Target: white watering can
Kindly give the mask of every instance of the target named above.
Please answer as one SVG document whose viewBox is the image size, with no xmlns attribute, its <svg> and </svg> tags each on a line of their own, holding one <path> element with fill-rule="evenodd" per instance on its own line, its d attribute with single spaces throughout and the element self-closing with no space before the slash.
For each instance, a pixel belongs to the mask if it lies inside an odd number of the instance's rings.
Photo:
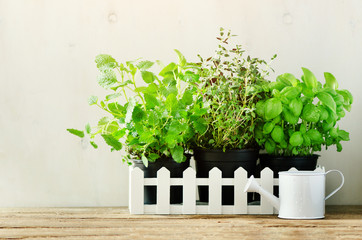
<svg viewBox="0 0 362 240">
<path fill-rule="evenodd" d="M 279 212 L 278 218 L 295 219 L 315 219 L 324 218 L 325 208 L 325 201 L 337 192 L 344 184 L 344 176 L 339 170 L 331 170 L 326 172 L 302 171 L 291 171 L 279 172 L 279 199 L 261 187 L 252 175 L 245 186 L 244 192 L 257 192 L 271 202 L 271 203 Z M 331 172 L 338 172 L 342 179 L 341 185 L 326 197 L 325 196 L 325 176 Z"/>
</svg>

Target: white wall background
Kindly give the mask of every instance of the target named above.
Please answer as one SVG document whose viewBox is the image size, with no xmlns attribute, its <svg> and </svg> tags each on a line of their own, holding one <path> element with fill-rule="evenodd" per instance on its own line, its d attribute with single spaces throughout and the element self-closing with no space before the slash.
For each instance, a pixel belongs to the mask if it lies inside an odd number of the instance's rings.
<svg viewBox="0 0 362 240">
<path fill-rule="evenodd" d="M 362 87 L 362 0 L 299 0 L 293 1 L 273 0 L 245 1 L 229 0 L 182 0 L 177 1 L 147 0 L 120 1 L 112 0 L 0 0 L 0 207 L 27 206 L 118 206 L 127 205 L 128 191 L 128 169 L 121 162 L 120 153 L 112 153 L 102 143 L 97 151 L 66 132 L 66 127 L 82 128 L 86 122 L 96 123 L 101 113 L 97 108 L 88 106 L 87 97 L 93 94 L 105 94 L 96 82 L 97 70 L 93 58 L 100 53 L 110 53 L 119 60 L 127 60 L 141 57 L 148 59 L 176 60 L 173 48 L 180 49 L 189 60 L 197 60 L 196 54 L 211 55 L 216 47 L 216 37 L 220 26 L 230 29 L 239 36 L 235 39 L 248 50 L 251 55 L 267 59 L 277 52 L 278 56 L 273 65 L 277 75 L 288 71 L 300 77 L 302 65 L 310 69 L 321 79 L 325 70 L 331 72 L 336 76 L 341 88 L 350 89 L 355 98 L 352 111 L 341 123 L 342 128 L 350 131 L 351 141 L 343 144 L 344 151 L 338 154 L 334 148 L 321 153 L 320 163 L 328 169 L 339 169 L 346 175 L 345 187 L 326 203 L 331 204 L 362 204 L 362 162 L 361 155 L 362 131 L 360 125 L 362 121 L 361 103 Z M 340 180 L 336 177 L 328 177 L 328 192 L 337 185 Z"/>
</svg>

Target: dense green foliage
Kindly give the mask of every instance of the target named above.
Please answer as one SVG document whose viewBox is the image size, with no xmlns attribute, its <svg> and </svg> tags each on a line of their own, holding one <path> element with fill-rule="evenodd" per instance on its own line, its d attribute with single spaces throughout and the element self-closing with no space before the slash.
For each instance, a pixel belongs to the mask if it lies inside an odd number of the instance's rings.
<svg viewBox="0 0 362 240">
<path fill-rule="evenodd" d="M 95 60 L 100 73 L 98 79 L 99 85 L 112 92 L 101 101 L 95 96 L 91 96 L 88 101 L 90 105 L 95 105 L 109 114 L 100 119 L 95 130 L 87 124 L 84 131 L 73 129 L 68 129 L 69 132 L 80 137 L 89 136 L 93 146 L 97 148 L 94 139 L 96 135 L 101 135 L 106 143 L 114 150 L 118 151 L 125 148 L 127 154 L 122 159 L 127 162 L 131 159 L 142 159 L 146 166 L 161 157 L 171 157 L 177 162 L 182 162 L 186 160 L 185 154 L 190 147 L 191 140 L 197 132 L 205 132 L 205 123 L 199 120 L 206 112 L 202 107 L 202 102 L 197 102 L 194 97 L 196 89 L 194 84 L 199 80 L 198 66 L 187 62 L 185 58 L 179 51 L 175 50 L 179 58 L 178 64 L 173 62 L 165 66 L 158 62 L 163 67 L 157 75 L 149 69 L 154 67 L 154 61 L 129 61 L 121 64 L 109 55 L 98 55 Z M 144 86 L 137 86 L 136 78 L 143 78 Z"/>
<path fill-rule="evenodd" d="M 257 58 L 244 57 L 244 51 L 240 45 L 230 46 L 228 42 L 232 36 L 230 31 L 226 32 L 221 28 L 220 35 L 218 38 L 219 44 L 215 56 L 204 59 L 200 56 L 201 64 L 199 90 L 199 97 L 204 103 L 207 111 L 202 120 L 206 127 L 204 132 L 198 133 L 195 139 L 195 145 L 200 148 L 217 149 L 241 149 L 252 148 L 256 146 L 254 131 L 258 118 L 255 112 L 256 106 L 256 102 L 263 97 L 263 85 L 266 84 L 265 78 L 268 74 L 268 67 L 266 62 Z"/>
<path fill-rule="evenodd" d="M 283 74 L 277 77 L 276 82 L 273 82 L 268 85 L 268 96 L 257 103 L 257 113 L 265 122 L 256 129 L 256 137 L 259 144 L 264 147 L 269 154 L 286 156 L 301 155 L 301 156 L 310 155 L 315 151 L 320 151 L 323 145 L 327 147 L 335 144 L 338 152 L 342 150 L 341 141 L 349 141 L 349 133 L 339 128 L 337 124 L 339 120 L 345 116 L 345 110 L 350 111 L 353 100 L 351 93 L 347 90 L 338 90 L 338 84 L 334 76 L 330 73 L 324 73 L 325 81 L 324 85 L 318 81 L 312 72 L 306 68 L 302 68 L 303 74 L 300 80 L 288 73 Z"/>
</svg>

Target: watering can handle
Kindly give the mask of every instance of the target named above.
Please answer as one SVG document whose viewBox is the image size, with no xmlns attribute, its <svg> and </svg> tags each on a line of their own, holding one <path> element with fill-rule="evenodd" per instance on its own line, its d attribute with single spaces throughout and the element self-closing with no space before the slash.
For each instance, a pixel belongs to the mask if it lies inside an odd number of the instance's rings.
<svg viewBox="0 0 362 240">
<path fill-rule="evenodd" d="M 339 187 L 337 188 L 324 199 L 326 200 L 336 193 L 339 189 L 340 190 L 344 183 L 344 177 L 342 173 L 343 172 L 341 172 L 338 170 L 330 170 L 326 172 L 325 175 L 326 175 L 331 172 L 338 172 L 340 174 L 342 181 Z"/>
</svg>

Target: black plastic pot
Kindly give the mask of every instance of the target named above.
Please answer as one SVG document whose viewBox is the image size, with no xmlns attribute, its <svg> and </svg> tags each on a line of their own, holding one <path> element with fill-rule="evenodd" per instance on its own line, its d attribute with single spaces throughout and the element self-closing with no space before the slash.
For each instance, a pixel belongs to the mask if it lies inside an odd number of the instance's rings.
<svg viewBox="0 0 362 240">
<path fill-rule="evenodd" d="M 267 167 L 273 170 L 273 174 L 274 178 L 279 178 L 278 172 L 283 171 L 287 171 L 293 167 L 300 171 L 312 171 L 316 169 L 318 159 L 319 155 L 314 154 L 309 156 L 275 156 L 267 154 L 260 154 L 260 163 L 259 167 L 260 171 Z M 278 186 L 274 186 L 274 194 L 279 197 L 279 190 Z"/>
<path fill-rule="evenodd" d="M 243 167 L 248 173 L 248 177 L 254 174 L 256 168 L 256 164 L 258 157 L 258 150 L 251 149 L 239 150 L 226 150 L 224 153 L 222 150 L 206 149 L 194 149 L 194 156 L 196 167 L 196 174 L 198 178 L 208 178 L 210 170 L 215 167 L 219 168 L 222 172 L 222 178 L 234 178 L 234 171 L 240 167 Z M 222 186 L 222 205 L 234 205 L 234 188 L 231 186 Z M 199 186 L 199 197 L 201 202 L 208 202 L 208 186 Z"/>
<path fill-rule="evenodd" d="M 141 160 L 133 160 L 133 167 L 139 167 L 144 173 L 144 178 L 157 178 L 157 171 L 163 167 L 167 168 L 170 172 L 170 178 L 183 178 L 183 171 L 189 168 L 191 155 L 186 155 L 187 157 L 186 161 L 182 163 L 177 163 L 171 158 L 165 158 L 157 159 L 156 162 L 149 162 L 147 169 Z M 144 204 L 156 204 L 157 194 L 157 190 L 156 186 L 144 186 Z M 170 191 L 170 203 L 173 204 L 182 203 L 183 197 L 182 186 L 171 186 Z"/>
</svg>

